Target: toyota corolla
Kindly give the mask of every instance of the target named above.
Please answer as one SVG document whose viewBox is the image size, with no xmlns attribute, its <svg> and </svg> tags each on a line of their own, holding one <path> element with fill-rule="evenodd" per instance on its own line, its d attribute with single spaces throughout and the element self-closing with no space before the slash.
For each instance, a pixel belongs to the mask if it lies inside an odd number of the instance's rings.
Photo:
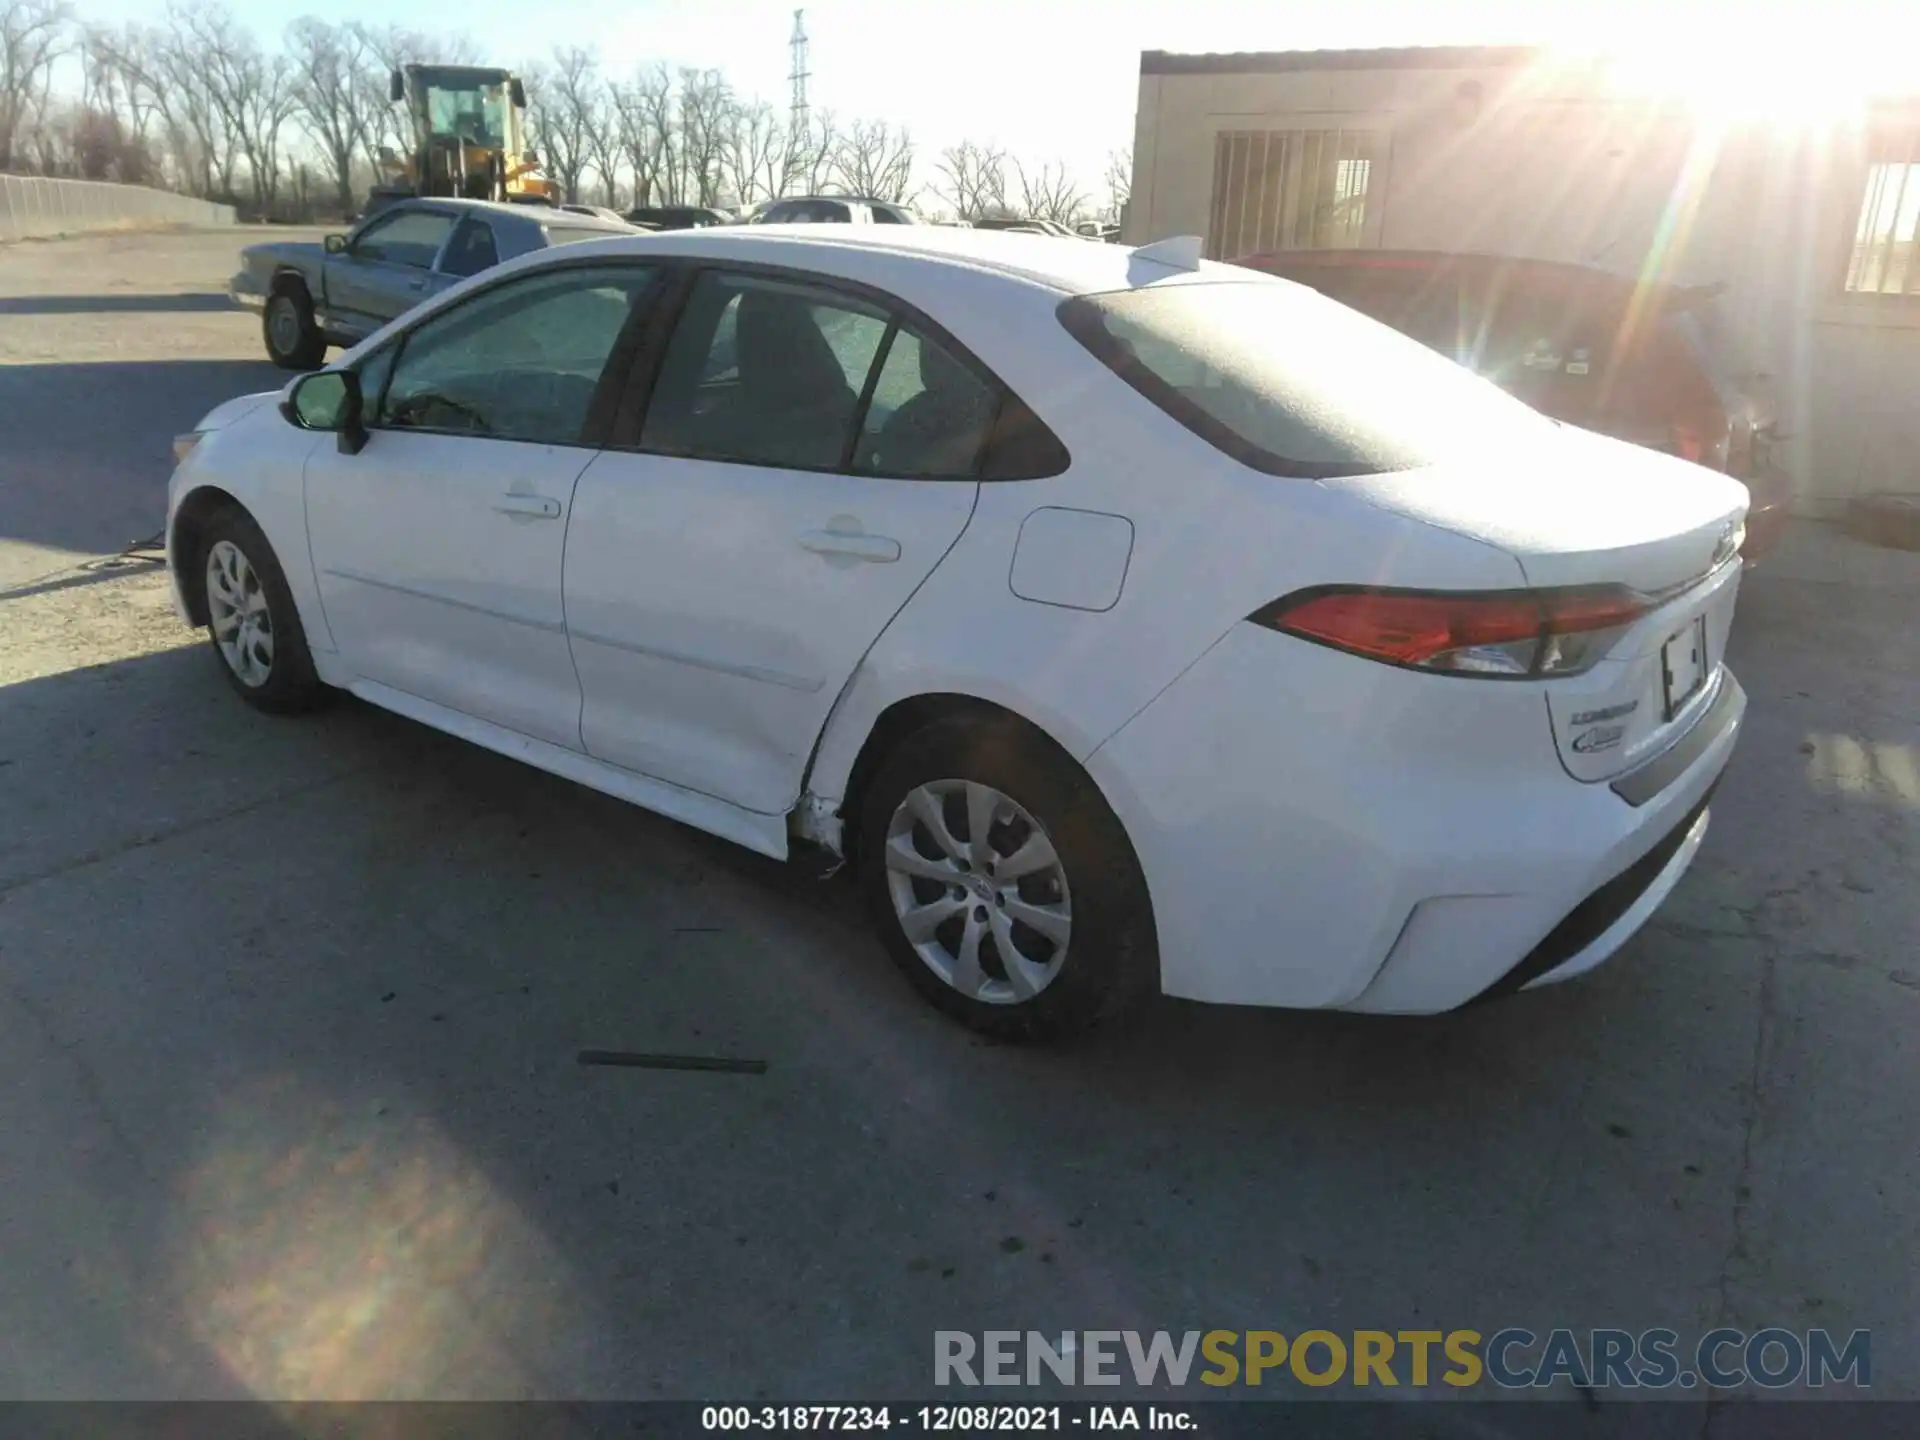
<svg viewBox="0 0 1920 1440">
<path fill-rule="evenodd" d="M 1153 991 L 1212 1002 L 1421 1013 L 1565 979 L 1599 964 L 1647 920 L 1693 859 L 1746 702 L 1724 659 L 1740 574 L 1743 486 L 1684 462 L 1558 425 L 1411 340 L 1288 281 L 1201 261 L 1190 238 L 1137 249 L 943 228 L 752 227 L 625 237 L 532 255 L 464 281 L 280 392 L 229 401 L 177 442 L 166 534 L 177 601 L 241 697 L 265 712 L 305 711 L 338 690 L 779 858 L 800 841 L 846 855 L 892 958 L 933 1004 L 995 1035 L 1056 1035 L 1116 1013 Z"/>
</svg>

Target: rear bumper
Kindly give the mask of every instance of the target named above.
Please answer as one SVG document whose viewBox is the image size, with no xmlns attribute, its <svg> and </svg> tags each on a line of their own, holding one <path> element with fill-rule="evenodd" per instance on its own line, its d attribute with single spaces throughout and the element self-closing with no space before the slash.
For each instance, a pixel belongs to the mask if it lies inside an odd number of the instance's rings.
<svg viewBox="0 0 1920 1440">
<path fill-rule="evenodd" d="M 1135 840 L 1154 908 L 1165 993 L 1208 1002 L 1430 1014 L 1455 1009 L 1505 982 L 1511 989 L 1571 976 L 1609 956 L 1655 911 L 1698 850 L 1706 797 L 1732 754 L 1745 701 L 1736 679 L 1722 667 L 1718 696 L 1673 747 L 1685 761 L 1633 804 L 1608 783 L 1574 781 L 1561 766 L 1538 691 L 1377 667 L 1243 625 L 1090 757 L 1087 766 Z"/>
</svg>

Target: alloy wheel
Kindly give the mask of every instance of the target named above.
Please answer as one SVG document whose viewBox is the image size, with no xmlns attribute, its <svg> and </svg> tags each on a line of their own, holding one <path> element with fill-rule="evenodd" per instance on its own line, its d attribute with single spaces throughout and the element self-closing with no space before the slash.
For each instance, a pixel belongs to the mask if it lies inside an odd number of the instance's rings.
<svg viewBox="0 0 1920 1440">
<path fill-rule="evenodd" d="M 256 689 L 266 684 L 272 673 L 274 641 L 271 613 L 258 574 L 241 550 L 229 540 L 220 540 L 208 550 L 206 577 L 209 619 L 217 647 L 233 674 L 246 686 Z"/>
<path fill-rule="evenodd" d="M 291 355 L 300 347 L 303 329 L 302 320 L 294 301 L 286 295 L 278 295 L 270 301 L 268 313 L 268 332 L 275 351 L 282 355 Z"/>
<path fill-rule="evenodd" d="M 886 835 L 884 859 L 888 889 L 902 932 L 919 957 L 941 980 L 965 996 L 988 1004 L 1013 1005 L 1033 999 L 1057 977 L 1067 957 L 1072 926 L 1071 899 L 1064 867 L 1045 828 L 1017 802 L 992 787 L 971 781 L 950 779 L 927 782 L 909 792 L 894 812 Z"/>
</svg>

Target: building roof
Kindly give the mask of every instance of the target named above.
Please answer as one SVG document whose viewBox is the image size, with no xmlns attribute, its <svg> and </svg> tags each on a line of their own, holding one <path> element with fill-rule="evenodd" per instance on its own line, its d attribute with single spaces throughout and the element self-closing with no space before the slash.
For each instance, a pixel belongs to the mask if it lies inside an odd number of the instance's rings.
<svg viewBox="0 0 1920 1440">
<path fill-rule="evenodd" d="M 1523 68 L 1537 62 L 1545 52 L 1530 46 L 1497 46 L 1489 47 L 1413 47 L 1184 54 L 1153 50 L 1141 52 L 1141 74 L 1260 74 L 1319 71 L 1471 69 Z"/>
</svg>

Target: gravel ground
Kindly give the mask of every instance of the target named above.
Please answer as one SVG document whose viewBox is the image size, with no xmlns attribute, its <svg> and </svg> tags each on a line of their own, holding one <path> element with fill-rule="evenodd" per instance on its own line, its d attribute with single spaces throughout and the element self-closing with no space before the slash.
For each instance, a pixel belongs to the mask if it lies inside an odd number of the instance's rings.
<svg viewBox="0 0 1920 1440">
<path fill-rule="evenodd" d="M 927 1394 L 935 1329 L 1617 1327 L 1871 1328 L 1874 1394 L 1916 1398 L 1920 969 L 1914 863 L 1920 832 L 1920 561 L 1806 527 L 1746 586 L 1733 660 L 1752 696 L 1751 718 L 1697 865 L 1651 928 L 1586 982 L 1427 1022 L 1161 1007 L 1136 1028 L 1055 1053 L 988 1046 L 931 1015 L 888 970 L 839 880 L 823 882 L 350 701 L 302 722 L 252 715 L 227 692 L 204 645 L 175 622 L 153 565 L 86 563 L 158 528 L 168 437 L 226 395 L 271 384 L 253 319 L 218 302 L 238 236 L 186 233 L 0 247 L 0 686 L 0 1398 L 507 1396 L 848 1399 Z M 582 1047 L 764 1059 L 761 1076 L 579 1068 Z M 1708 1432 L 1741 1434 L 1737 1411 L 1719 1411 Z"/>
</svg>

